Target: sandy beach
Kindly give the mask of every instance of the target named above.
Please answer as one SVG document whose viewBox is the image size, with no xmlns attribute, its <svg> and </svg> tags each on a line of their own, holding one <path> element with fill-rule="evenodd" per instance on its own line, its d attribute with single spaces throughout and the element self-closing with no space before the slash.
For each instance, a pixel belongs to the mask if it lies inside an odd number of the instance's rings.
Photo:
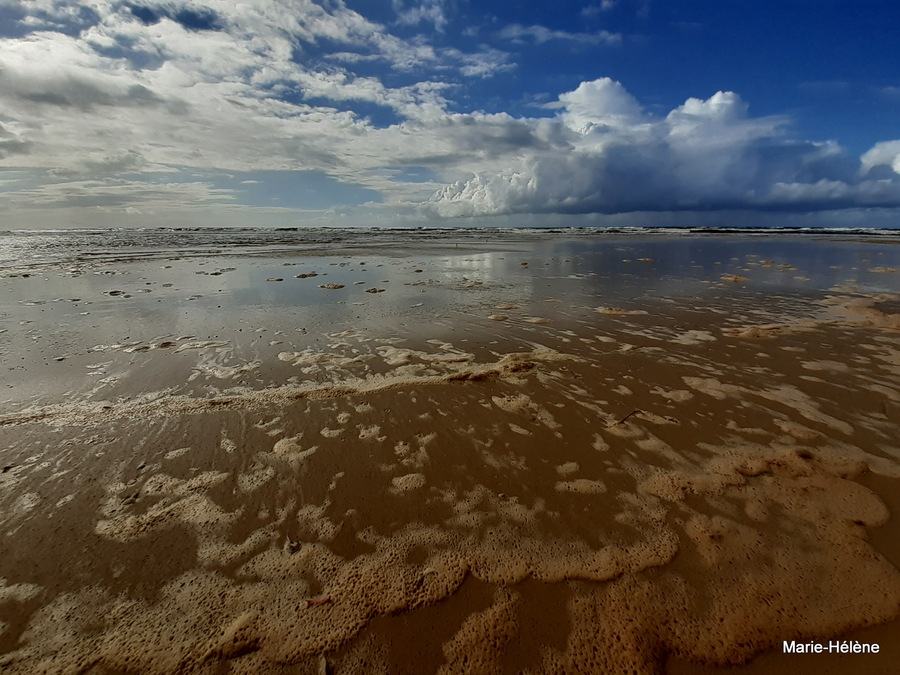
<svg viewBox="0 0 900 675">
<path fill-rule="evenodd" d="M 336 245 L 147 246 L 101 257 L 63 255 L 0 269 L 0 365 L 4 374 L 0 426 L 0 669 L 10 673 L 521 673 L 890 673 L 900 662 L 900 498 L 900 246 L 888 238 L 709 235 L 584 236 L 545 234 L 407 236 L 405 242 L 352 237 Z M 783 654 L 783 643 L 833 640 L 880 645 L 878 654 Z"/>
</svg>

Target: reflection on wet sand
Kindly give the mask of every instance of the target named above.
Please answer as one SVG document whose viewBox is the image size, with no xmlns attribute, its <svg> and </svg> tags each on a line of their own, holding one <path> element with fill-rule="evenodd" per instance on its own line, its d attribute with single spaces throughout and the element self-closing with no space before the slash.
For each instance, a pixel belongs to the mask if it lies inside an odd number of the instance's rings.
<svg viewBox="0 0 900 675">
<path fill-rule="evenodd" d="M 288 262 L 232 263 L 246 281 L 221 294 L 222 312 L 183 317 L 190 293 L 214 294 L 207 274 L 163 307 L 133 292 L 149 280 L 141 267 L 124 270 L 121 296 L 85 295 L 94 310 L 116 317 L 116 302 L 128 301 L 128 323 L 73 333 L 40 314 L 41 305 L 16 306 L 16 318 L 41 331 L 30 348 L 45 357 L 21 374 L 0 416 L 3 457 L 0 504 L 6 551 L 0 560 L 0 663 L 11 672 L 628 672 L 686 672 L 742 664 L 761 653 L 780 651 L 783 640 L 822 640 L 883 623 L 894 637 L 900 594 L 893 495 L 899 478 L 900 297 L 887 281 L 856 291 L 775 287 L 783 263 L 814 279 L 802 256 L 770 264 L 754 253 L 676 283 L 686 294 L 666 293 L 666 281 L 630 297 L 621 275 L 594 286 L 590 249 L 547 260 L 517 249 L 492 254 L 493 264 L 529 278 L 527 287 L 462 260 L 369 258 L 341 267 L 326 260 L 295 261 L 338 277 L 345 287 L 333 291 L 274 269 Z M 897 660 L 882 636 L 882 653 L 852 668 L 887 673 Z M 283 289 L 292 282 L 334 299 L 290 305 Z M 661 264 L 662 250 L 609 253 L 643 266 Z M 765 662 L 769 669 L 798 669 L 794 657 Z M 26 384 L 55 377 L 60 385 L 31 393 Z M 537 271 L 555 265 L 581 270 L 573 276 Z M 2 364 L 14 369 L 17 353 L 8 347 Z M 246 297 L 278 288 L 256 304 Z M 50 358 L 67 341 L 64 362 Z M 384 294 L 365 293 L 386 279 Z M 358 286 L 352 277 L 375 274 Z"/>
</svg>

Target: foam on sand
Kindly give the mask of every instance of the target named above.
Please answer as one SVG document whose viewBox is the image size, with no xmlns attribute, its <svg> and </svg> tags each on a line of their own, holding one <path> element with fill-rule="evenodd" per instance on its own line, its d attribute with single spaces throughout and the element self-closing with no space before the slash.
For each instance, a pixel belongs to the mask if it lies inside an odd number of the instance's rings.
<svg viewBox="0 0 900 675">
<path fill-rule="evenodd" d="M 389 389 L 411 386 L 433 386 L 456 382 L 502 378 L 529 371 L 539 362 L 563 361 L 578 358 L 551 349 L 536 348 L 530 352 L 507 353 L 494 363 L 471 364 L 471 355 L 443 354 L 426 357 L 430 365 L 441 364 L 444 372 L 440 374 L 374 373 L 367 376 L 347 379 L 338 384 L 287 386 L 202 399 L 186 396 L 160 396 L 153 394 L 118 403 L 102 402 L 51 405 L 0 416 L 0 427 L 40 422 L 61 426 L 72 424 L 102 425 L 123 417 L 157 417 L 184 414 L 197 414 L 217 410 L 242 410 L 251 411 L 277 408 L 302 399 L 323 399 L 344 397 L 354 394 L 373 394 Z M 357 359 L 334 358 L 332 354 L 305 354 L 283 354 L 278 357 L 296 364 L 325 362 L 340 365 L 356 363 Z M 389 348 L 379 348 L 384 350 L 387 365 L 405 364 L 408 357 L 423 353 Z"/>
</svg>

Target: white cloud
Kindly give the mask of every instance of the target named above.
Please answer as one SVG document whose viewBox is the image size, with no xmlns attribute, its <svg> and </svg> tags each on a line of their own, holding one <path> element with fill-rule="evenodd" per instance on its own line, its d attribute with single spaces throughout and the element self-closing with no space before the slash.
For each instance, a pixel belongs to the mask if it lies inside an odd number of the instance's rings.
<svg viewBox="0 0 900 675">
<path fill-rule="evenodd" d="M 388 89 L 375 77 L 354 77 L 343 71 L 325 72 L 296 73 L 292 79 L 307 98 L 323 98 L 333 101 L 357 100 L 370 102 L 389 107 L 407 119 L 428 119 L 443 116 L 447 101 L 439 94 L 447 86 L 438 82 L 421 82 L 412 86 Z"/>
<path fill-rule="evenodd" d="M 400 87 L 386 87 L 377 77 L 360 77 L 343 68 L 324 67 L 306 52 L 325 38 L 362 51 L 358 56 L 388 61 L 398 70 L 420 67 L 427 62 L 469 76 L 488 74 L 491 65 L 503 67 L 503 53 L 485 48 L 472 54 L 450 49 L 438 56 L 430 45 L 401 41 L 337 1 L 325 8 L 304 0 L 236 3 L 219 0 L 204 4 L 223 30 L 191 30 L 174 19 L 183 8 L 197 9 L 199 5 L 174 2 L 146 3 L 154 18 L 142 22 L 124 2 L 93 3 L 97 23 L 75 36 L 46 31 L 0 42 L 0 114 L 6 131 L 0 149 L 4 157 L 16 153 L 22 166 L 101 171 L 102 165 L 83 161 L 111 145 L 149 164 L 242 168 L 313 168 L 333 172 L 357 170 L 330 148 L 356 142 L 369 128 L 364 119 L 326 107 L 329 102 L 367 101 L 390 108 L 403 119 L 426 120 L 444 115 L 446 84 L 428 79 Z M 42 0 L 46 13 L 56 6 Z"/>
<path fill-rule="evenodd" d="M 900 140 L 894 140 L 878 143 L 871 149 L 864 154 L 861 159 L 861 170 L 863 174 L 867 174 L 874 168 L 880 166 L 889 166 L 895 173 L 900 174 Z"/>
<path fill-rule="evenodd" d="M 510 54 L 482 44 L 478 52 L 465 53 L 455 49 L 447 49 L 445 53 L 459 63 L 460 72 L 467 77 L 477 77 L 482 78 L 491 77 L 499 73 L 515 69 L 515 64 L 510 62 Z"/>
<path fill-rule="evenodd" d="M 578 133 L 587 134 L 598 128 L 610 127 L 619 129 L 635 126 L 640 123 L 642 116 L 641 107 L 635 98 L 629 94 L 621 84 L 608 78 L 603 78 L 590 82 L 582 82 L 576 90 L 559 95 L 559 104 L 564 108 L 560 117 L 565 125 Z"/>
<path fill-rule="evenodd" d="M 751 118 L 747 106 L 734 92 L 718 92 L 706 100 L 691 98 L 662 118 L 647 114 L 621 84 L 606 78 L 584 84 L 559 96 L 559 124 L 569 133 L 544 146 L 523 150 L 517 158 L 496 170 L 480 171 L 442 187 L 430 199 L 429 208 L 443 217 L 533 213 L 557 214 L 746 209 L 822 209 L 867 206 L 900 206 L 900 180 L 858 180 L 852 171 L 853 162 L 833 143 L 821 144 L 794 141 L 784 137 L 784 117 Z M 900 144 L 879 145 L 863 158 L 863 164 L 898 163 Z"/>
<path fill-rule="evenodd" d="M 420 23 L 431 23 L 436 31 L 442 32 L 447 21 L 442 0 L 423 0 L 418 3 L 412 2 L 408 8 L 405 0 L 393 0 L 392 4 L 399 24 L 410 25 L 416 25 Z"/>
<path fill-rule="evenodd" d="M 571 32 L 550 29 L 544 26 L 538 25 L 525 26 L 515 23 L 507 26 L 499 31 L 498 36 L 515 42 L 524 42 L 527 37 L 538 44 L 542 44 L 554 40 L 561 40 L 584 44 L 615 44 L 621 42 L 622 38 L 621 34 L 601 30 L 593 33 Z"/>
</svg>

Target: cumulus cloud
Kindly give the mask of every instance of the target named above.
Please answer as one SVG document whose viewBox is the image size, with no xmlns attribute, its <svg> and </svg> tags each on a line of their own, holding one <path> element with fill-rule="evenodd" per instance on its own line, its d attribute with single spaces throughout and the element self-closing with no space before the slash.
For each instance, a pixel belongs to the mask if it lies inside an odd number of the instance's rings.
<svg viewBox="0 0 900 675">
<path fill-rule="evenodd" d="M 880 142 L 862 156 L 861 161 L 861 169 L 863 174 L 867 174 L 877 167 L 890 167 L 895 173 L 900 174 L 900 140 L 894 140 L 892 141 Z"/>
<path fill-rule="evenodd" d="M 786 119 L 777 117 L 751 118 L 747 104 L 734 92 L 718 92 L 706 100 L 692 98 L 662 117 L 647 114 L 621 84 L 604 77 L 559 96 L 558 123 L 568 132 L 551 147 L 526 153 L 498 171 L 480 172 L 442 187 L 430 198 L 430 207 L 442 216 L 471 216 L 513 213 L 556 213 L 565 214 L 744 209 L 772 210 L 825 209 L 900 205 L 900 180 L 858 178 L 859 162 L 848 157 L 836 144 L 794 141 L 785 136 Z M 898 163 L 900 143 L 879 144 L 863 158 L 863 167 Z"/>
<path fill-rule="evenodd" d="M 563 109 L 560 118 L 567 127 L 583 135 L 590 133 L 594 129 L 610 128 L 621 129 L 637 126 L 643 117 L 639 102 L 619 83 L 607 77 L 590 82 L 583 82 L 573 91 L 561 94 L 558 103 Z"/>
</svg>

